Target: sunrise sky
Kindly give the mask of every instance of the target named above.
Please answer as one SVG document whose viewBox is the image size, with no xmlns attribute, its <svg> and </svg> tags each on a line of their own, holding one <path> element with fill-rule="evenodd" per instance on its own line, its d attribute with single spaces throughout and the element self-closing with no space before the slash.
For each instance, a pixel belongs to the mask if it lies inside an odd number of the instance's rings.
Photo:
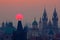
<svg viewBox="0 0 60 40">
<path fill-rule="evenodd" d="M 60 22 L 60 0 L 0 0 L 0 25 L 4 20 L 4 22 L 7 21 L 12 21 L 14 24 L 15 26 L 17 23 L 16 17 L 15 19 L 16 14 L 21 13 L 24 15 L 24 19 L 22 21 L 24 25 L 26 22 L 30 22 L 31 23 L 32 22 L 34 17 L 36 17 L 37 21 L 39 21 L 39 18 L 42 17 L 43 11 L 45 6 L 48 16 L 48 18 L 51 19 L 52 17 L 54 7 L 55 9 L 55 6 L 58 14 L 59 20 L 59 24 Z"/>
</svg>

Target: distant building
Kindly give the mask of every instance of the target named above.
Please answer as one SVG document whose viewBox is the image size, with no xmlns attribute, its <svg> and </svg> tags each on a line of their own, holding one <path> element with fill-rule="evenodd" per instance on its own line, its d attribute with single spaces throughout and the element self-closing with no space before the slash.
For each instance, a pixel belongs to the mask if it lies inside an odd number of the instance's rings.
<svg viewBox="0 0 60 40">
<path fill-rule="evenodd" d="M 17 30 L 15 29 L 12 22 L 8 22 L 6 25 L 3 21 L 2 26 L 0 29 L 0 39 L 3 40 L 12 40 L 13 32 Z"/>
<path fill-rule="evenodd" d="M 28 31 L 27 34 L 28 36 L 27 36 L 28 40 L 54 40 L 55 35 L 58 33 L 59 33 L 59 29 L 58 29 L 58 16 L 57 16 L 56 8 L 54 8 L 53 16 L 52 16 L 52 23 L 51 20 L 48 22 L 48 17 L 46 12 L 46 9 L 44 8 L 44 12 L 43 12 L 43 15 L 42 18 L 40 18 L 40 20 L 39 20 L 39 24 L 38 24 L 38 22 L 36 21 L 36 19 L 34 19 L 33 23 L 32 23 L 32 28 L 29 28 L 29 30 Z M 41 20 L 41 19 L 43 19 Z M 38 26 L 39 25 L 39 26 Z"/>
<path fill-rule="evenodd" d="M 54 8 L 53 17 L 52 15 L 52 20 L 49 20 L 48 22 L 48 18 L 47 13 L 45 7 L 44 10 L 42 18 L 41 17 L 38 23 L 35 17 L 32 23 L 32 27 L 31 27 L 27 25 L 26 24 L 24 28 L 23 29 L 22 22 L 21 20 L 18 20 L 17 29 L 15 29 L 12 22 L 8 22 L 4 23 L 3 21 L 1 28 L 0 26 L 0 40 L 60 40 L 60 36 L 59 32 L 60 34 L 60 29 L 58 27 L 58 17 L 57 13 L 56 8 Z"/>
</svg>

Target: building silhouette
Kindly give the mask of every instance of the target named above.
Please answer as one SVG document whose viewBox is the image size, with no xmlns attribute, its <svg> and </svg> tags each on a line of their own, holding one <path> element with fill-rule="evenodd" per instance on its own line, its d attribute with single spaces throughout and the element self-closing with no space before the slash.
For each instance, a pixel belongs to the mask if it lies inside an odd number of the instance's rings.
<svg viewBox="0 0 60 40">
<path fill-rule="evenodd" d="M 28 40 L 55 40 L 55 35 L 58 35 L 59 32 L 59 28 L 58 28 L 58 15 L 57 14 L 56 8 L 54 8 L 53 16 L 52 16 L 52 20 L 48 20 L 48 16 L 47 15 L 46 9 L 44 8 L 44 12 L 43 12 L 43 15 L 42 18 L 40 18 L 39 23 L 36 21 L 36 17 L 32 23 L 32 28 L 30 28 L 30 30 L 28 30 L 27 34 L 28 34 Z M 38 35 L 38 36 L 35 36 L 35 35 Z M 39 25 L 39 28 L 38 25 Z M 57 39 L 57 36 L 56 39 Z M 53 21 L 51 22 L 51 21 Z M 35 30 L 33 31 L 33 30 Z M 49 22 L 48 22 L 49 21 Z M 34 35 L 34 36 L 33 36 Z M 31 36 L 32 36 L 32 37 Z M 60 39 L 59 40 L 60 40 Z"/>
<path fill-rule="evenodd" d="M 22 21 L 20 20 L 18 20 L 17 26 L 17 30 L 16 27 L 15 29 L 12 22 L 2 22 L 2 26 L 0 28 L 0 40 L 60 40 L 60 29 L 59 31 L 60 28 L 58 28 L 58 17 L 57 12 L 55 7 L 54 9 L 52 19 L 53 20 L 48 20 L 48 18 L 47 13 L 45 7 L 44 9 L 42 18 L 40 18 L 39 22 L 37 22 L 36 17 L 34 19 L 32 23 L 31 22 L 32 26 L 31 28 L 30 26 L 26 24 L 23 29 Z"/>
</svg>

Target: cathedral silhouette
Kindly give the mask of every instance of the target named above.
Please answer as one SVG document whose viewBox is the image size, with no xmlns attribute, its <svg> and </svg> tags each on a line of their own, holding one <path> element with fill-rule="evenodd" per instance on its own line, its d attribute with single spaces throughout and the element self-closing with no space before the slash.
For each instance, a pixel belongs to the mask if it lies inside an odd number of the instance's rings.
<svg viewBox="0 0 60 40">
<path fill-rule="evenodd" d="M 7 23 L 2 22 L 2 26 L 0 28 L 0 40 L 60 40 L 60 31 L 58 27 L 58 17 L 57 13 L 56 8 L 54 8 L 53 17 L 52 15 L 52 20 L 49 20 L 48 22 L 48 18 L 45 8 L 44 9 L 44 10 L 42 18 L 40 18 L 39 24 L 36 19 L 35 17 L 32 23 L 32 27 L 30 27 L 27 25 L 23 26 L 25 27 L 23 29 L 22 22 L 21 20 L 18 20 L 17 29 L 15 28 L 14 27 L 12 22 L 5 22 Z"/>
</svg>

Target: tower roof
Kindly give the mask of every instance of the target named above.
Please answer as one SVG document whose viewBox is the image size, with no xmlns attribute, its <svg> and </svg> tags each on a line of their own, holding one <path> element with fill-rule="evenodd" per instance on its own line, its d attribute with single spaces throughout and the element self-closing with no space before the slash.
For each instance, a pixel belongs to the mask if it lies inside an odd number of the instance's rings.
<svg viewBox="0 0 60 40">
<path fill-rule="evenodd" d="M 48 20 L 47 15 L 45 7 L 44 10 L 42 18 L 43 21 L 47 21 Z"/>
<path fill-rule="evenodd" d="M 38 25 L 37 20 L 36 22 L 36 18 L 34 18 L 34 20 L 32 24 L 33 25 Z"/>
<path fill-rule="evenodd" d="M 47 16 L 45 7 L 44 10 L 43 17 L 46 17 Z"/>
<path fill-rule="evenodd" d="M 20 21 L 18 21 L 17 30 L 17 31 L 22 32 L 23 30 L 22 22 Z"/>
<path fill-rule="evenodd" d="M 55 7 L 54 9 L 53 16 L 56 17 L 57 16 L 57 12 Z"/>
<path fill-rule="evenodd" d="M 54 8 L 53 16 L 52 20 L 54 21 L 58 21 L 58 18 L 56 8 Z"/>
</svg>

